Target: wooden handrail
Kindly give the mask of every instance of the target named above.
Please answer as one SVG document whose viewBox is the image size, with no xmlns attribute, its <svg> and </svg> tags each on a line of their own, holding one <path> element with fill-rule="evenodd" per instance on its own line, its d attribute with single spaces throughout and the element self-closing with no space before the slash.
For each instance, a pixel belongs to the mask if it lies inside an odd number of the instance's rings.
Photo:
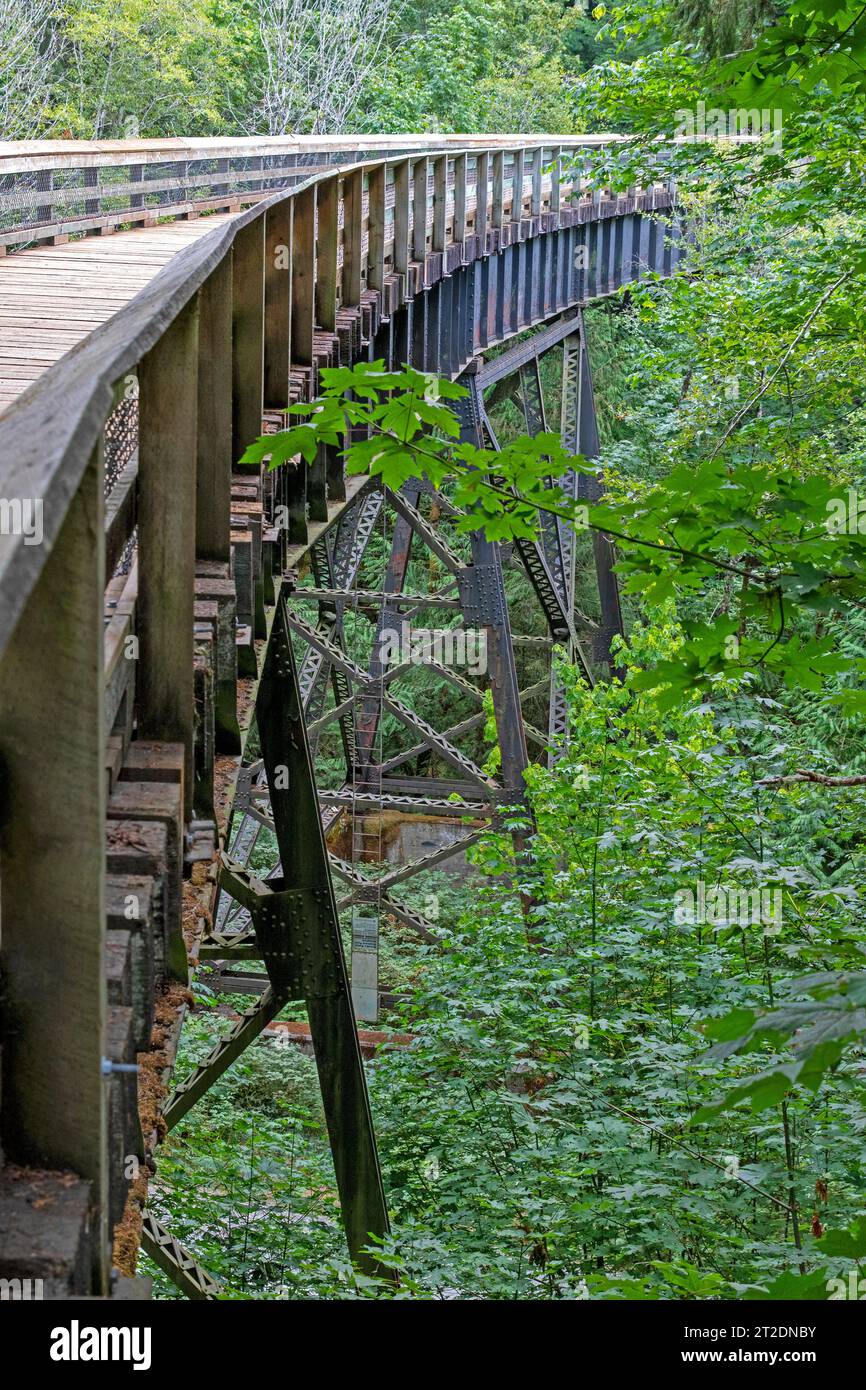
<svg viewBox="0 0 866 1390">
<path fill-rule="evenodd" d="M 595 150 L 627 139 L 619 134 L 602 134 L 573 136 L 553 134 L 483 134 L 479 135 L 411 134 L 385 135 L 311 135 L 236 137 L 173 137 L 150 139 L 97 141 L 73 140 L 0 141 L 0 172 L 6 174 L 44 168 L 66 168 L 171 162 L 182 159 L 212 160 L 216 158 L 330 154 L 344 164 L 354 157 L 374 158 L 426 151 L 465 149 L 472 150 L 546 146 Z"/>
<path fill-rule="evenodd" d="M 353 161 L 365 162 L 429 152 L 508 150 L 594 152 L 623 138 L 615 136 L 407 136 L 311 136 L 95 141 L 0 142 L 0 254 L 8 248 L 85 233 L 94 234 L 167 217 L 187 217 L 205 211 L 237 209 L 282 187 L 289 187 L 316 172 L 325 172 Z"/>
</svg>

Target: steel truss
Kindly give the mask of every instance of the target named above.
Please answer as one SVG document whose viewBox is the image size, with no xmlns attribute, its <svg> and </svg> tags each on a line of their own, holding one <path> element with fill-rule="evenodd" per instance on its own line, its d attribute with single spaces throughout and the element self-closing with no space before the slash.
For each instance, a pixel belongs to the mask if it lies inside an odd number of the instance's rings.
<svg viewBox="0 0 866 1390">
<path fill-rule="evenodd" d="M 592 538 L 601 614 L 598 625 L 575 612 L 576 536 L 560 518 L 544 518 L 538 540 L 514 543 L 545 618 L 547 637 L 512 634 L 500 545 L 474 532 L 465 558 L 453 526 L 458 510 L 423 477 L 395 491 L 367 491 L 312 549 L 312 585 L 284 583 L 255 711 L 263 757 L 242 769 L 235 794 L 230 853 L 223 858 L 214 928 L 201 944 L 201 959 L 227 966 L 250 959 L 264 960 L 268 983 L 263 994 L 171 1097 L 164 1114 L 171 1128 L 291 1000 L 303 998 L 307 1003 L 350 1250 L 363 1265 L 365 1241 L 388 1226 L 338 924 L 340 911 L 376 906 L 430 945 L 442 940 L 435 924 L 401 900 L 395 889 L 478 843 L 486 827 L 499 825 L 504 808 L 522 804 L 529 743 L 556 760 L 567 736 L 567 710 L 552 655 L 549 677 L 520 691 L 514 648 L 521 643 L 551 652 L 560 645 L 590 683 L 595 678 L 582 633 L 593 628 L 596 662 L 612 670 L 611 639 L 623 630 L 612 548 L 605 537 Z M 481 388 L 487 380 L 501 398 L 517 397 L 530 435 L 546 430 L 540 371 L 541 353 L 562 345 L 561 433 L 567 450 L 597 458 L 598 435 L 584 324 L 579 312 L 460 378 L 468 393 L 458 404 L 463 440 L 498 449 Z M 475 707 L 474 713 L 443 729 L 417 713 L 396 692 L 416 661 L 384 663 L 382 633 L 428 613 L 467 629 L 483 630 L 501 761 L 500 776 L 493 778 L 459 744 L 484 726 L 483 687 L 428 655 L 419 659 L 429 673 Z M 339 815 L 381 815 L 388 811 L 450 818 L 463 825 L 451 842 L 408 864 L 378 870 L 375 878 L 326 848 L 325 834 Z M 316 790 L 312 764 L 323 731 L 338 724 L 346 772 L 342 786 Z M 358 581 L 371 536 L 390 517 L 390 548 L 381 587 L 365 588 Z M 428 593 L 405 592 L 410 560 L 418 548 L 435 560 L 441 583 Z M 348 653 L 344 618 L 350 609 L 369 620 L 370 650 L 364 665 Z M 276 838 L 278 858 L 263 878 L 249 872 L 250 858 L 263 829 Z M 599 496 L 597 479 L 571 471 L 557 482 L 572 501 Z M 413 737 L 409 747 L 377 750 L 384 712 Z M 159 1260 L 189 1292 L 199 1286 L 183 1252 L 170 1258 L 160 1246 Z M 550 717 L 544 733 L 527 721 L 522 706 L 546 691 Z M 418 777 L 410 769 L 426 758 L 445 765 L 445 774 Z M 274 779 L 279 766 L 288 768 L 287 791 Z M 331 878 L 343 885 L 335 899 Z"/>
<path fill-rule="evenodd" d="M 340 721 L 346 778 L 343 788 L 319 791 L 320 816 L 325 830 L 342 811 L 411 813 L 482 818 L 494 824 L 502 806 L 521 802 L 528 743 L 544 748 L 553 762 L 566 734 L 564 696 L 552 661 L 550 679 L 520 693 L 505 593 L 501 547 L 474 535 L 469 562 L 462 560 L 448 537 L 448 525 L 459 512 L 423 478 L 409 481 L 399 493 L 371 493 L 345 516 L 334 538 L 321 537 L 314 562 L 315 585 L 296 589 L 286 621 L 303 646 L 299 682 L 312 751 L 327 726 Z M 464 628 L 484 628 L 502 762 L 501 779 L 490 778 L 457 745 L 484 725 L 482 711 L 444 729 L 437 728 L 405 705 L 392 688 L 411 668 L 411 663 L 384 669 L 380 654 L 382 632 L 427 610 L 462 617 Z M 540 355 L 562 344 L 562 435 L 568 451 L 592 458 L 598 455 L 598 437 L 583 318 L 578 311 L 460 378 L 469 393 L 458 405 L 465 439 L 497 449 L 481 387 L 494 384 L 502 397 L 518 396 L 530 435 L 546 430 L 540 373 Z M 599 625 L 574 612 L 576 536 L 563 519 L 545 517 L 538 542 L 518 541 L 515 547 L 540 603 L 552 643 L 560 644 L 590 682 L 595 678 L 579 628 L 592 627 L 597 661 L 610 667 L 610 643 L 622 624 L 611 546 L 603 536 L 592 540 L 602 615 Z M 474 834 L 402 868 L 397 879 L 387 874 L 374 881 L 346 870 L 345 863 L 331 856 L 331 869 L 350 886 L 337 905 L 342 910 L 381 894 L 383 906 L 425 940 L 437 940 L 436 927 L 393 897 L 390 887 L 440 864 L 475 840 Z M 260 764 L 248 770 L 237 792 L 233 859 L 246 864 L 260 828 L 274 829 Z M 381 589 L 356 587 L 362 560 L 383 506 L 394 514 L 390 552 Z M 238 952 L 250 953 L 249 915 L 235 899 L 222 897 L 214 939 L 205 943 L 204 954 L 215 958 L 236 935 Z M 407 594 L 404 589 L 413 545 L 433 555 L 449 578 L 435 593 Z M 362 667 L 346 653 L 342 619 L 347 607 L 366 614 L 374 628 L 368 664 Z M 395 770 L 433 754 L 461 777 L 458 783 L 428 776 L 408 791 L 394 783 Z M 392 714 L 417 740 L 376 763 L 372 755 L 382 711 Z M 481 706 L 482 688 L 429 658 L 425 668 Z M 544 688 L 549 694 L 548 729 L 543 733 L 527 721 L 521 706 Z M 572 500 L 599 495 L 597 480 L 570 471 L 558 484 Z M 424 499 L 436 505 L 438 521 L 427 520 L 421 509 Z M 329 680 L 333 688 L 333 703 L 325 707 Z M 315 625 L 308 616 L 311 605 L 318 607 Z"/>
</svg>

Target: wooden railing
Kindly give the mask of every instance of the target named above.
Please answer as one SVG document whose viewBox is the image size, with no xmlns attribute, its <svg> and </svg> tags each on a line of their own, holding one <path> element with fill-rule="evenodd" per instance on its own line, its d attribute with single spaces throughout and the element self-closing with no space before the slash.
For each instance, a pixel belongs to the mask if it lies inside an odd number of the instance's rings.
<svg viewBox="0 0 866 1390">
<path fill-rule="evenodd" d="M 256 677 L 255 639 L 268 634 L 267 611 L 284 574 L 347 506 L 363 484 L 345 478 L 337 451 L 325 451 L 312 467 L 238 474 L 235 462 L 263 428 L 279 429 L 291 401 L 314 396 L 321 366 L 375 356 L 453 375 L 490 346 L 650 271 L 669 272 L 677 252 L 657 218 L 673 218 L 673 192 L 662 183 L 615 198 L 592 183 L 590 168 L 563 170 L 563 158 L 587 157 L 588 141 L 419 141 L 393 137 L 401 153 L 368 160 L 385 142 L 357 142 L 353 162 L 304 179 L 289 191 L 267 192 L 268 183 L 308 173 L 289 159 L 320 156 L 292 140 L 233 154 L 224 141 L 206 156 L 237 166 L 217 171 L 249 207 L 177 255 L 134 300 L 25 391 L 0 418 L 0 898 L 3 985 L 2 1140 L 9 1160 L 78 1174 L 89 1193 L 89 1260 L 97 1290 L 106 1288 L 108 1241 L 127 1189 L 121 1157 L 136 1151 L 135 1095 L 121 1075 L 107 1081 L 105 1065 L 133 1062 L 156 979 L 187 979 L 180 907 L 181 865 L 212 850 L 214 748 L 239 760 L 240 736 L 233 705 L 238 666 Z M 184 184 L 152 189 L 158 215 L 174 214 L 210 183 L 199 141 L 141 145 L 15 149 L 0 156 L 6 198 L 17 192 L 9 181 L 48 171 L 121 171 L 121 201 L 138 181 L 148 208 L 149 182 L 129 174 L 185 164 Z M 115 875 L 129 875 L 137 854 L 161 904 L 155 947 L 134 959 L 130 1018 L 108 1001 L 106 974 L 106 834 Z M 81 231 L 130 211 L 105 211 L 108 183 L 82 185 L 101 210 L 61 217 L 59 178 L 40 226 Z M 279 160 L 279 166 L 241 170 L 237 160 Z M 142 842 L 154 824 L 163 828 L 162 849 Z M 124 854 L 118 824 L 137 826 Z M 106 502 L 105 443 L 114 457 Z M 329 150 L 345 162 L 347 141 Z"/>
<path fill-rule="evenodd" d="M 208 211 L 237 210 L 276 191 L 351 162 L 363 162 L 423 151 L 484 149 L 494 144 L 507 151 L 509 168 L 515 145 L 525 149 L 536 143 L 588 154 L 618 140 L 615 136 L 538 138 L 537 142 L 521 137 L 412 136 L 215 138 L 91 142 L 74 140 L 0 143 L 0 250 L 42 240 L 53 244 L 74 234 L 103 234 L 124 226 L 151 225 L 162 218 L 196 216 Z"/>
</svg>

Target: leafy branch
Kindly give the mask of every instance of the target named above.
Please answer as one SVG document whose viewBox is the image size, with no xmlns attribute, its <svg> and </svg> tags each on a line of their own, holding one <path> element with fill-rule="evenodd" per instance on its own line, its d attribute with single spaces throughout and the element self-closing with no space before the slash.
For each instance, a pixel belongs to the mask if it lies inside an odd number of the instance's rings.
<svg viewBox="0 0 866 1390">
<path fill-rule="evenodd" d="M 491 540 L 538 539 L 543 513 L 567 521 L 576 531 L 594 531 L 618 542 L 620 586 L 647 607 L 660 609 L 677 594 L 697 595 L 723 575 L 742 580 L 736 612 L 709 623 L 683 622 L 684 642 L 674 658 L 638 675 L 637 685 L 658 690 L 669 704 L 693 690 L 709 690 L 721 675 L 743 680 L 764 671 L 791 686 L 817 690 L 828 675 L 858 668 L 856 660 L 836 654 L 830 636 L 807 635 L 803 619 L 865 601 L 866 534 L 830 524 L 842 501 L 830 480 L 782 472 L 770 464 L 726 464 L 714 454 L 702 464 L 676 467 L 664 480 L 643 487 L 607 473 L 605 497 L 593 504 L 577 503 L 558 482 L 570 472 L 598 474 L 598 463 L 566 452 L 558 435 L 521 436 L 496 451 L 460 439 L 460 421 L 447 403 L 461 398 L 464 388 L 408 368 L 388 373 L 380 362 L 322 371 L 323 392 L 315 402 L 292 405 L 288 415 L 299 421 L 276 435 L 265 435 L 249 447 L 240 462 L 276 468 L 301 456 L 311 465 L 322 445 L 342 452 L 349 474 L 374 476 L 393 491 L 422 474 L 435 488 L 450 485 L 461 532 L 480 530 Z M 833 289 L 849 277 L 848 270 L 826 292 L 763 387 L 767 389 Z M 848 709 L 866 701 L 866 692 L 846 691 Z"/>
</svg>

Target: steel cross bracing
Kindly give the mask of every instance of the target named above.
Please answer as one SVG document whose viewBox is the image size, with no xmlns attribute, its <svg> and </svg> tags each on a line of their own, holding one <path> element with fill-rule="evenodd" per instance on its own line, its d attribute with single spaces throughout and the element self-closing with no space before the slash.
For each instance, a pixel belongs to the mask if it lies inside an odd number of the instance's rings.
<svg viewBox="0 0 866 1390">
<path fill-rule="evenodd" d="M 146 1212 L 143 1218 L 141 1241 L 142 1249 L 190 1300 L 217 1300 L 223 1288 L 170 1234 L 150 1212 Z"/>
<path fill-rule="evenodd" d="M 362 780 L 370 775 L 371 762 L 380 718 L 379 702 L 375 697 L 375 684 L 383 678 L 382 642 L 384 634 L 397 620 L 396 609 L 391 606 L 391 596 L 399 594 L 403 588 L 409 563 L 413 534 L 412 528 L 405 515 L 398 514 L 394 526 L 389 559 L 383 584 L 383 599 L 378 616 L 375 635 L 369 659 L 369 674 L 374 686 L 374 692 L 363 703 L 358 720 L 358 742 L 359 764 L 357 771 Z M 406 504 L 414 511 L 421 492 L 415 487 L 408 487 L 404 489 Z"/>
<path fill-rule="evenodd" d="M 526 766 L 525 740 L 514 740 L 505 762 L 511 782 L 500 786 L 452 741 L 477 732 L 485 722 L 481 711 L 443 732 L 406 705 L 391 688 L 414 664 L 399 664 L 384 672 L 379 656 L 382 628 L 429 606 L 463 611 L 465 626 L 488 624 L 493 632 L 494 661 L 503 670 L 502 618 L 507 616 L 501 572 L 494 548 L 482 542 L 481 564 L 464 563 L 447 539 L 444 529 L 431 524 L 419 509 L 421 497 L 436 504 L 442 520 L 451 521 L 460 513 L 424 479 L 408 485 L 401 495 L 386 494 L 395 518 L 391 553 L 382 590 L 327 587 L 299 588 L 292 597 L 293 612 L 286 617 L 293 634 L 306 643 L 301 672 L 318 656 L 318 667 L 340 672 L 347 692 L 328 710 L 307 710 L 310 741 L 351 707 L 360 709 L 358 747 L 362 780 L 337 791 L 319 793 L 323 820 L 341 808 L 360 812 L 385 811 L 494 820 L 500 806 L 520 798 L 522 769 Z M 393 897 L 391 887 L 448 860 L 477 841 L 479 831 L 470 831 L 429 855 L 373 881 L 360 877 L 338 907 L 344 909 L 377 896 L 384 908 L 427 940 L 438 940 L 434 926 Z M 372 600 L 381 604 L 367 669 L 348 657 L 329 618 L 336 608 L 357 607 Z M 424 789 L 401 795 L 388 775 L 405 763 L 433 753 L 460 775 L 471 800 L 454 800 L 453 782 L 438 796 L 434 793 L 442 778 L 424 778 Z M 458 596 L 446 597 L 447 589 L 430 595 L 402 594 L 413 539 L 437 558 L 453 577 Z M 203 945 L 202 954 L 210 959 L 231 951 L 233 940 L 246 958 L 252 943 L 247 912 L 223 898 L 214 933 Z M 266 786 L 248 771 L 234 802 L 245 814 L 231 851 L 236 858 L 238 844 L 248 854 L 254 840 L 249 825 L 272 827 Z M 394 715 L 419 741 L 373 767 L 361 750 L 362 739 L 368 748 L 375 737 L 383 711 Z M 430 658 L 422 659 L 425 668 L 481 709 L 482 691 L 459 673 Z M 505 652 L 506 683 L 516 690 L 513 647 Z M 300 614 L 310 601 L 319 605 L 319 621 L 315 627 Z M 527 732 L 535 744 L 543 746 L 546 736 L 530 725 Z M 537 696 L 537 686 L 517 699 Z M 340 862 L 331 856 L 332 867 L 340 874 Z M 486 792 L 486 800 L 478 801 L 477 792 Z"/>
<path fill-rule="evenodd" d="M 353 586 L 365 548 L 381 510 L 382 498 L 380 491 L 370 491 L 363 495 L 339 522 L 335 539 L 327 532 L 318 540 L 313 548 L 314 567 L 333 575 L 335 585 L 340 585 L 339 594 Z M 300 691 L 306 708 L 311 698 L 313 689 L 321 676 L 323 686 L 327 681 L 327 663 L 319 652 L 310 650 L 305 656 L 299 672 Z M 335 605 L 320 611 L 320 621 L 323 629 L 328 630 L 335 626 L 335 612 L 339 599 L 335 594 Z"/>
<path fill-rule="evenodd" d="M 353 588 L 365 550 L 380 515 L 383 501 L 381 491 L 375 490 L 366 493 L 341 521 L 334 540 L 328 532 L 317 543 L 313 551 L 314 566 L 326 583 L 332 578 L 336 591 L 333 606 L 326 602 L 319 608 L 319 622 L 324 631 L 335 630 L 339 644 L 343 645 L 341 593 Z M 330 664 L 321 653 L 311 647 L 305 655 L 299 678 L 305 707 L 314 719 L 323 707 Z M 355 725 L 347 722 L 343 724 L 344 749 L 348 764 L 355 755 Z M 339 694 L 338 686 L 344 686 L 335 678 L 335 693 Z M 315 741 L 310 745 L 315 755 Z"/>
<path fill-rule="evenodd" d="M 297 590 L 290 626 L 307 644 L 306 662 L 314 652 L 343 676 L 344 683 L 330 711 L 316 710 L 308 725 L 314 737 L 351 708 L 361 706 L 357 751 L 363 783 L 319 796 L 322 808 L 386 809 L 427 813 L 471 813 L 471 802 L 457 806 L 443 798 L 396 795 L 390 788 L 388 774 L 407 762 L 433 752 L 480 787 L 491 782 L 452 742 L 477 730 L 484 718 L 476 714 L 441 732 L 403 704 L 389 689 L 407 670 L 400 664 L 385 673 L 379 655 L 382 629 L 402 615 L 428 607 L 462 609 L 465 624 L 483 622 L 492 636 L 494 652 L 494 709 L 506 734 L 503 787 L 485 812 L 495 816 L 496 805 L 520 792 L 520 777 L 527 761 L 526 738 L 542 745 L 560 732 L 561 718 L 552 718 L 547 738 L 521 718 L 509 719 L 506 710 L 518 685 L 498 548 L 473 537 L 473 563 L 464 563 L 447 538 L 441 521 L 452 519 L 457 510 L 423 478 L 407 484 L 399 494 L 387 493 L 386 503 L 396 515 L 389 560 L 382 590 L 318 587 Z M 586 676 L 592 677 L 576 637 L 573 613 L 575 539 L 569 527 L 557 517 L 545 521 L 541 542 L 522 557 L 538 592 L 543 577 L 544 607 L 553 639 L 564 639 L 572 658 L 581 660 Z M 368 670 L 364 671 L 338 648 L 322 617 L 349 603 L 380 607 Z M 408 595 L 403 592 L 413 541 L 435 556 L 456 583 L 458 598 L 446 598 L 443 593 Z M 546 429 L 538 356 L 528 357 L 524 343 L 515 353 L 514 389 L 520 390 L 528 433 Z M 372 897 L 440 862 L 477 838 L 474 832 L 400 870 L 397 878 L 387 873 L 372 884 L 361 876 L 340 908 Z M 385 709 L 421 736 L 419 742 L 373 766 L 369 753 Z M 480 395 L 469 376 L 470 394 L 462 408 L 465 436 L 487 444 L 496 440 Z M 569 323 L 563 372 L 564 430 L 569 430 L 569 381 L 574 375 L 572 357 L 576 347 L 579 365 L 586 361 L 581 319 Z M 452 671 L 431 660 L 425 666 L 478 703 L 481 691 Z M 297 613 L 298 602 L 319 604 L 320 622 L 315 629 Z M 423 496 L 438 503 L 440 524 L 432 525 L 420 509 Z M 560 482 L 567 496 L 577 498 L 578 476 L 572 471 Z M 551 682 L 551 704 L 555 712 L 561 705 L 555 673 Z M 345 877 L 345 866 L 332 858 L 332 868 Z M 584 394 L 584 415 L 592 403 L 591 394 Z M 497 379 L 503 380 L 502 359 L 497 359 Z"/>
<path fill-rule="evenodd" d="M 363 556 L 381 512 L 383 500 L 380 490 L 370 489 L 361 494 L 336 527 L 336 537 L 332 540 L 329 531 L 314 546 L 314 563 L 325 564 L 343 589 L 334 592 L 334 604 L 321 605 L 318 623 L 323 633 L 332 633 L 342 646 L 342 598 L 355 582 Z M 259 810 L 252 805 L 254 786 L 266 786 L 261 761 L 240 771 L 233 806 L 231 853 L 235 860 L 246 865 L 255 849 L 263 819 Z M 329 675 L 337 685 L 338 674 L 322 651 L 310 645 L 299 670 L 299 686 L 308 722 L 313 724 L 324 703 Z M 215 917 L 216 931 L 225 932 L 230 924 L 243 933 L 247 928 L 248 917 L 244 909 L 226 894 L 218 895 Z M 355 750 L 355 722 L 347 720 L 341 723 L 345 751 L 348 759 Z M 319 735 L 317 729 L 311 736 L 311 752 L 314 758 Z M 326 811 L 324 821 L 325 829 L 336 813 Z M 344 686 L 344 677 L 339 672 L 339 680 Z M 278 864 L 272 872 L 279 872 Z"/>
<path fill-rule="evenodd" d="M 567 579 L 563 551 L 563 531 L 565 527 L 562 519 L 544 512 L 540 519 L 543 552 L 549 574 L 569 621 L 572 619 L 571 589 Z M 537 356 L 531 363 L 520 368 L 520 387 L 527 434 L 534 436 L 547 431 L 540 372 L 540 360 Z M 548 477 L 548 484 L 552 483 L 552 479 Z"/>
<path fill-rule="evenodd" d="M 341 625 L 334 618 L 349 604 L 357 607 L 358 597 L 351 588 L 381 510 L 382 494 L 373 493 L 347 514 L 339 528 L 333 565 L 335 584 L 342 580 L 346 587 L 322 592 L 317 626 L 314 630 L 298 616 L 290 619 L 294 631 L 309 642 L 299 671 L 312 749 L 321 731 L 338 716 L 342 720 L 357 705 L 361 706 L 357 727 L 361 734 L 349 747 L 356 752 L 363 776 L 370 780 L 370 766 L 365 754 L 375 738 L 380 708 L 385 708 L 421 739 L 420 751 L 433 749 L 454 768 L 484 788 L 492 783 L 449 739 L 412 712 L 397 697 L 383 693 L 407 669 L 399 667 L 383 676 L 378 653 L 382 628 L 396 618 L 387 605 L 391 595 L 386 592 L 368 672 L 359 668 L 345 655 Z M 431 538 L 438 558 L 459 567 L 455 554 L 426 522 L 413 504 L 421 493 L 430 494 L 452 515 L 457 511 L 428 486 L 423 484 L 396 502 L 397 520 L 386 586 L 396 593 L 403 582 L 412 534 L 419 529 L 425 541 Z M 232 855 L 247 864 L 262 827 L 272 828 L 260 763 L 243 771 L 233 804 L 239 825 L 232 839 Z M 244 907 L 222 892 L 219 900 L 213 937 L 204 944 L 203 954 L 212 958 L 236 940 L 238 949 L 249 955 L 249 917 Z M 389 795 L 380 785 L 376 806 L 406 810 L 409 806 L 451 816 L 461 809 L 443 799 L 437 803 Z M 435 939 L 435 930 L 418 914 L 385 893 L 386 907 L 425 939 Z M 478 703 L 481 694 L 457 673 L 429 660 L 427 666 Z M 321 713 L 328 672 L 335 684 L 336 706 L 328 713 Z M 326 795 L 322 799 L 322 823 L 326 828 L 340 809 Z M 459 600 L 432 595 L 432 603 L 459 608 Z M 460 844 L 435 856 L 436 863 L 460 851 Z M 361 804 L 355 792 L 342 796 L 342 805 Z M 423 607 L 426 596 L 413 596 L 412 607 Z M 483 717 L 472 721 L 464 732 L 483 724 Z M 347 750 L 347 777 L 353 773 Z M 297 599 L 306 599 L 306 590 L 298 590 Z M 316 689 L 322 690 L 321 699 L 314 704 Z M 278 874 L 279 863 L 269 872 Z"/>
<path fill-rule="evenodd" d="M 354 708 L 345 674 L 338 667 L 324 659 L 316 682 L 304 707 L 308 722 L 311 739 L 311 751 L 314 758 L 319 732 L 312 732 L 316 721 L 324 708 L 329 674 L 335 698 L 341 707 L 339 722 L 345 763 L 347 767 L 353 766 L 357 759 Z M 313 574 L 317 582 L 327 584 L 336 583 L 337 579 L 332 546 L 326 534 L 314 547 L 312 553 Z M 329 632 L 341 650 L 345 647 L 342 601 L 332 604 L 326 602 L 320 605 L 319 614 L 323 631 Z"/>
<path fill-rule="evenodd" d="M 586 660 L 574 626 L 573 604 L 569 599 L 573 585 L 567 591 L 563 555 L 563 543 L 560 533 L 562 523 L 556 518 L 548 516 L 541 519 L 541 542 L 522 537 L 516 538 L 514 544 L 545 615 L 552 640 L 566 646 L 581 666 L 586 679 L 591 682 L 593 678 L 590 666 Z M 481 395 L 479 377 L 467 373 L 464 379 L 472 404 L 465 407 L 471 412 L 466 427 L 466 438 L 498 451 L 500 446 Z M 544 429 L 544 416 L 539 393 L 535 407 L 523 387 L 525 369 L 525 344 L 516 355 L 520 376 L 509 380 L 502 372 L 496 379 L 507 387 L 499 394 L 502 400 L 521 389 L 527 432 L 534 435 Z M 566 483 L 573 477 L 569 474 Z"/>
<path fill-rule="evenodd" d="M 303 645 L 295 699 L 304 719 L 311 752 L 328 725 L 339 722 L 346 765 L 345 786 L 319 792 L 315 824 L 318 838 L 340 812 L 378 816 L 387 810 L 472 820 L 453 841 L 412 862 L 367 876 L 335 853 L 324 862 L 346 890 L 329 904 L 331 919 L 320 917 L 328 895 L 308 906 L 305 891 L 283 889 L 283 854 L 262 879 L 245 869 L 260 829 L 267 828 L 283 847 L 264 761 L 244 769 L 235 800 L 238 827 L 220 876 L 221 899 L 214 930 L 201 946 L 201 959 L 223 962 L 263 959 L 271 985 L 176 1091 L 164 1111 L 171 1128 L 294 997 L 310 998 L 327 981 L 318 1008 L 331 1010 L 329 1050 L 341 1037 L 345 1064 L 351 1005 L 335 927 L 337 913 L 372 904 L 431 945 L 441 940 L 435 925 L 394 895 L 395 888 L 476 844 L 504 806 L 520 800 L 529 739 L 554 758 L 565 732 L 565 704 L 556 674 L 520 693 L 499 546 L 473 535 L 469 560 L 462 559 L 446 533 L 458 512 L 422 478 L 397 493 L 370 493 L 346 514 L 334 538 L 326 532 L 312 552 L 313 586 L 285 590 L 278 621 L 284 626 L 272 640 L 267 667 L 290 679 L 292 637 Z M 464 627 L 482 626 L 487 634 L 494 708 L 502 753 L 502 779 L 494 780 L 456 744 L 483 726 L 482 689 L 458 672 L 428 657 L 424 668 L 477 707 L 475 713 L 442 731 L 401 700 L 393 688 L 413 669 L 412 661 L 386 666 L 381 658 L 381 634 L 390 625 L 404 623 L 426 608 L 462 618 Z M 577 640 L 574 621 L 575 539 L 569 526 L 554 517 L 545 522 L 539 542 L 520 551 L 554 640 L 562 641 L 590 676 Z M 598 441 L 583 324 L 579 317 L 563 342 L 562 433 L 568 450 L 597 457 Z M 385 1215 L 370 1129 L 370 1156 L 360 1185 L 342 1167 L 341 1190 L 350 1246 L 357 1257 L 363 1245 L 357 1209 L 384 1230 Z M 519 361 L 512 378 L 530 434 L 546 429 L 538 357 Z M 385 510 L 394 517 L 390 553 L 381 589 L 360 588 L 358 581 L 367 544 Z M 413 545 L 433 556 L 448 576 L 444 588 L 424 595 L 404 592 Z M 497 447 L 480 389 L 468 375 L 469 395 L 460 404 L 464 438 Z M 602 610 L 600 657 L 609 647 L 611 593 L 619 604 L 610 545 L 603 539 L 595 551 Z M 348 607 L 373 619 L 370 658 L 363 666 L 347 652 L 342 618 Z M 386 757 L 381 746 L 381 719 L 387 711 L 418 741 Z M 396 770 L 433 753 L 459 777 L 394 778 Z M 521 704 L 549 687 L 550 723 L 547 737 L 525 722 Z M 273 700 L 267 708 L 257 716 L 264 746 L 268 738 L 261 720 L 271 718 L 271 736 L 286 747 Z M 571 473 L 560 482 L 567 497 L 589 496 L 590 479 Z M 342 1103 L 326 1065 L 322 1078 L 327 1110 Z M 181 1256 L 176 1262 L 176 1278 L 191 1291 L 197 1286 Z M 333 1113 L 333 1132 L 344 1132 L 347 1116 Z M 354 1099 L 363 1133 L 366 1097 Z M 438 523 L 423 514 L 425 504 L 436 504 Z M 311 977 L 308 952 L 317 957 L 326 951 Z M 303 616 L 313 604 L 318 609 L 315 625 Z M 328 684 L 334 689 L 332 705 L 326 705 Z"/>
</svg>

